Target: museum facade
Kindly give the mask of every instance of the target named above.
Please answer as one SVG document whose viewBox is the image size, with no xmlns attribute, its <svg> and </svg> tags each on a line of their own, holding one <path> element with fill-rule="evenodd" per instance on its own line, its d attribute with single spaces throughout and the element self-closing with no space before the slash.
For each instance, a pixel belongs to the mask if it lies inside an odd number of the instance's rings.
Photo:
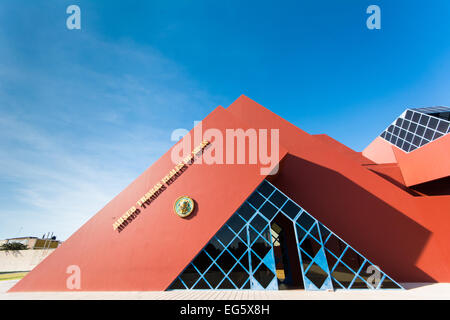
<svg viewBox="0 0 450 320">
<path fill-rule="evenodd" d="M 9 291 L 65 291 L 74 290 L 68 283 L 71 273 L 67 270 L 79 270 L 79 285 L 75 290 L 88 291 L 132 291 L 200 289 L 279 290 L 295 288 L 308 290 L 403 289 L 401 282 L 450 282 L 450 180 L 450 109 L 443 107 L 407 109 L 362 152 L 356 152 L 326 135 L 311 135 L 297 127 L 245 96 L 241 96 L 227 108 L 219 106 L 95 215 Z M 245 133 L 240 142 L 236 132 Z"/>
</svg>

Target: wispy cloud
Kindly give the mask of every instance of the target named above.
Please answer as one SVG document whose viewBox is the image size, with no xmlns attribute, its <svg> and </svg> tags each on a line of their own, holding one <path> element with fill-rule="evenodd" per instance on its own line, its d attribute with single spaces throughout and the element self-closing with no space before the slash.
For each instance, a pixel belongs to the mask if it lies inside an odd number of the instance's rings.
<svg viewBox="0 0 450 320">
<path fill-rule="evenodd" d="M 97 39 L 82 33 L 75 43 L 66 40 L 49 46 L 36 43 L 35 51 L 40 57 L 38 63 L 11 47 L 11 38 L 0 32 L 0 47 L 5 48 L 0 55 L 0 92 L 0 238 L 22 235 L 39 236 L 48 231 L 54 231 L 58 237 L 65 239 L 101 208 L 170 147 L 170 131 L 181 126 L 189 126 L 198 115 L 204 116 L 204 110 L 216 105 L 215 98 L 200 89 L 181 68 L 151 48 L 124 42 L 113 43 Z M 12 56 L 16 54 L 23 57 L 25 61 L 19 61 Z"/>
</svg>

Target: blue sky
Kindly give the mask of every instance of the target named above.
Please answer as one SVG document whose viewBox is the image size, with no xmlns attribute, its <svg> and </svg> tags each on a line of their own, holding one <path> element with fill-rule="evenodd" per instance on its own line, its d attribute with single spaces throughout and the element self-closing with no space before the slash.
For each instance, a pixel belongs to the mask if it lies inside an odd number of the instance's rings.
<svg viewBox="0 0 450 320">
<path fill-rule="evenodd" d="M 0 239 L 22 235 L 40 236 L 51 230 L 63 241 L 166 151 L 171 146 L 170 133 L 177 128 L 192 128 L 194 120 L 201 120 L 218 105 L 227 106 L 243 93 L 310 133 L 326 133 L 359 152 L 407 107 L 450 105 L 450 1 L 394 0 L 300 1 L 74 1 L 52 0 L 44 1 L 2 0 L 0 7 Z M 73 3 L 81 7 L 82 30 L 67 30 L 65 9 Z M 382 30 L 367 30 L 365 9 L 373 3 L 381 7 Z"/>
</svg>

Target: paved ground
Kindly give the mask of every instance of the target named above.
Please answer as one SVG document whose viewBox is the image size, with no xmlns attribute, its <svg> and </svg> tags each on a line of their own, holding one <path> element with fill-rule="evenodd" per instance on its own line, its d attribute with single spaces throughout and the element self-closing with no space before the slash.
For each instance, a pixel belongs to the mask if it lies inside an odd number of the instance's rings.
<svg viewBox="0 0 450 320">
<path fill-rule="evenodd" d="M 74 300 L 92 299 L 99 300 L 113 299 L 162 300 L 233 300 L 251 300 L 255 299 L 270 300 L 326 300 L 357 299 L 361 300 L 392 299 L 441 299 L 450 300 L 450 283 L 431 284 L 421 283 L 405 283 L 401 284 L 408 290 L 390 290 L 380 291 L 360 290 L 352 291 L 338 290 L 334 292 L 309 292 L 302 290 L 268 291 L 254 291 L 246 290 L 240 291 L 234 290 L 212 291 L 206 291 L 186 290 L 162 292 L 44 292 L 22 293 L 6 293 L 7 290 L 15 284 L 18 280 L 9 280 L 5 281 L 0 281 L 0 300 L 20 299 L 35 300 L 41 299 Z"/>
</svg>

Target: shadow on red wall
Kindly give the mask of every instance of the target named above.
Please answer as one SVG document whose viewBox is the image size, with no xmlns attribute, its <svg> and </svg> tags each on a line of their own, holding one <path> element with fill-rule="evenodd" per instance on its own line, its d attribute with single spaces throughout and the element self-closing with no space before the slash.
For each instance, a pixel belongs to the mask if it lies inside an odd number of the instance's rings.
<svg viewBox="0 0 450 320">
<path fill-rule="evenodd" d="M 274 184 L 311 214 L 328 227 L 345 241 L 397 281 L 418 282 L 435 282 L 436 280 L 415 265 L 430 237 L 431 232 L 404 214 L 344 176 L 335 171 L 297 157 L 289 153 L 281 163 L 280 174 L 271 179 Z M 436 265 L 440 263 L 439 257 L 434 257 Z"/>
</svg>

